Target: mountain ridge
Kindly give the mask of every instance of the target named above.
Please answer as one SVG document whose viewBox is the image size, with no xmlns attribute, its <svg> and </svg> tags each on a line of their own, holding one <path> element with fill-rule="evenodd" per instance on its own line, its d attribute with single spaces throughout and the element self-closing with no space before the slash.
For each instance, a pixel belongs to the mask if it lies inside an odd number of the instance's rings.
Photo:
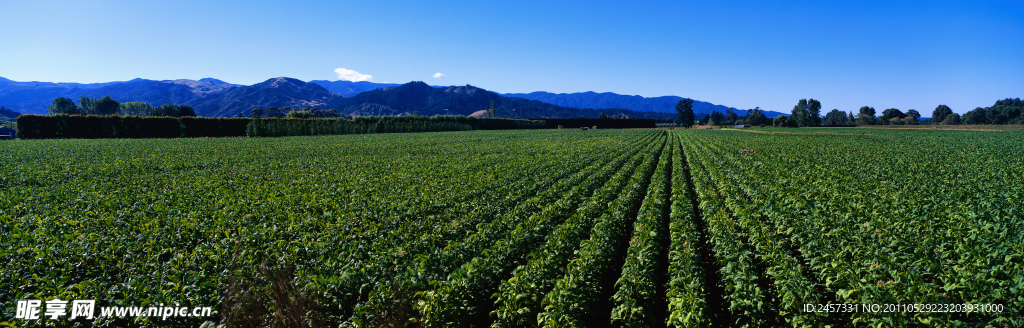
<svg viewBox="0 0 1024 328">
<path fill-rule="evenodd" d="M 596 116 L 601 113 L 664 118 L 671 118 L 674 113 L 674 100 L 683 98 L 672 96 L 648 98 L 610 93 L 587 92 L 571 94 L 557 94 L 540 91 L 527 94 L 503 94 L 470 86 L 433 86 L 417 81 L 415 87 L 401 92 L 416 91 L 433 98 L 420 100 L 422 108 L 392 102 L 348 100 L 346 98 L 371 99 L 371 96 L 357 97 L 362 93 L 386 90 L 409 84 L 315 80 L 307 82 L 287 77 L 274 78 L 248 86 L 229 83 L 210 77 L 200 79 L 152 80 L 137 78 L 127 81 L 94 83 L 52 82 L 19 82 L 0 77 L 0 104 L 19 112 L 29 114 L 45 114 L 52 100 L 58 97 L 66 97 L 76 101 L 83 96 L 94 98 L 109 96 L 121 102 L 144 101 L 155 106 L 166 103 L 192 106 L 198 115 L 223 116 L 235 116 L 256 107 L 330 108 L 362 115 L 399 115 L 424 111 L 429 113 L 467 115 L 484 110 L 492 99 L 501 104 L 499 110 L 508 109 L 511 116 L 522 117 L 526 114 L 511 112 L 522 107 L 526 112 L 538 115 L 554 115 L 558 117 L 576 117 L 577 113 Z M 695 113 L 705 113 L 700 106 L 707 104 L 723 112 L 728 107 L 695 101 Z M 462 110 L 472 105 L 473 111 Z M 741 116 L 745 111 L 736 110 Z"/>
<path fill-rule="evenodd" d="M 595 110 L 564 107 L 538 101 L 518 98 L 505 97 L 497 93 L 470 85 L 460 86 L 435 87 L 419 81 L 415 81 L 403 85 L 381 88 L 361 93 L 355 96 L 343 99 L 339 105 L 338 110 L 341 114 L 357 116 L 392 115 L 479 115 L 486 112 L 493 101 L 497 117 L 510 118 L 562 118 L 597 117 L 600 113 Z M 627 110 L 619 110 L 629 116 L 642 116 L 646 114 Z"/>
<path fill-rule="evenodd" d="M 213 93 L 184 103 L 193 107 L 197 115 L 221 117 L 242 115 L 247 117 L 251 108 L 265 107 L 320 108 L 329 108 L 343 97 L 327 90 L 319 85 L 285 77 L 277 77 L 250 86 L 234 87 L 219 93 Z"/>
</svg>

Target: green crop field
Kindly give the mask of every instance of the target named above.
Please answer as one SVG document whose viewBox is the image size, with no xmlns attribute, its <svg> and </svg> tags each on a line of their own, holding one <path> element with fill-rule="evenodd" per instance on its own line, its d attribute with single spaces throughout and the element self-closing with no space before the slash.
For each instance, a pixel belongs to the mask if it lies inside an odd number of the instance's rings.
<svg viewBox="0 0 1024 328">
<path fill-rule="evenodd" d="M 0 326 L 224 326 L 495 327 L 963 327 L 1022 327 L 1024 319 L 1024 131 L 969 131 L 805 128 L 724 130 L 516 130 L 266 138 L 67 140 L 25 140 L 0 142 Z M 95 300 L 97 307 L 130 306 L 214 307 L 209 317 L 102 316 L 92 319 L 22 320 L 16 312 L 20 300 Z"/>
</svg>

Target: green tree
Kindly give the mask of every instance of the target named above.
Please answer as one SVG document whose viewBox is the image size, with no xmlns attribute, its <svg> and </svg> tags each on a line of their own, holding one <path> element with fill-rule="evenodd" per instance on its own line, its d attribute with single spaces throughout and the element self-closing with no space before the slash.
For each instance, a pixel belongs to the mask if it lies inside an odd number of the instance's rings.
<svg viewBox="0 0 1024 328">
<path fill-rule="evenodd" d="M 164 104 L 157 107 L 153 112 L 152 116 L 169 117 L 178 117 L 178 106 L 171 104 Z"/>
<path fill-rule="evenodd" d="M 921 116 L 921 114 L 917 111 L 915 109 L 911 109 L 906 112 L 906 114 L 907 116 L 912 117 L 915 119 L 919 119 Z"/>
<path fill-rule="evenodd" d="M 178 108 L 178 117 L 195 117 L 196 115 L 193 108 L 191 106 L 185 105 L 179 105 Z"/>
<path fill-rule="evenodd" d="M 755 126 L 760 126 L 767 125 L 771 122 L 764 113 L 759 107 L 755 107 L 755 108 L 749 111 L 745 118 L 746 123 Z"/>
<path fill-rule="evenodd" d="M 984 108 L 978 107 L 966 113 L 961 117 L 961 123 L 966 124 L 983 124 L 987 123 L 986 112 Z"/>
<path fill-rule="evenodd" d="M 896 125 L 903 124 L 903 118 L 907 116 L 901 111 L 895 108 L 890 108 L 883 111 L 881 117 L 879 118 L 880 124 L 885 125 L 889 125 L 893 124 Z"/>
<path fill-rule="evenodd" d="M 83 114 L 85 113 L 82 108 L 76 105 L 74 101 L 68 98 L 63 97 L 59 97 L 54 99 L 48 109 L 48 114 L 52 115 L 61 114 Z"/>
<path fill-rule="evenodd" d="M 821 107 L 821 103 L 812 98 L 807 101 L 806 113 L 807 111 L 807 126 L 821 126 L 821 119 L 820 115 Z"/>
<path fill-rule="evenodd" d="M 94 103 L 97 100 L 86 96 L 79 97 L 78 105 L 83 109 L 84 114 L 91 115 L 96 115 L 97 113 Z"/>
<path fill-rule="evenodd" d="M 986 108 L 986 122 L 989 124 L 1024 124 L 1024 101 L 1018 98 L 1008 98 L 994 102 L 993 106 Z"/>
<path fill-rule="evenodd" d="M 802 99 L 797 102 L 799 103 L 792 109 L 791 116 L 789 119 L 798 126 L 807 126 L 809 119 L 808 107 L 808 103 L 807 99 Z"/>
<path fill-rule="evenodd" d="M 314 116 L 312 112 L 308 110 L 292 110 L 287 113 L 286 118 L 297 118 L 304 119 L 313 118 Z"/>
<path fill-rule="evenodd" d="M 700 124 L 706 125 L 710 123 L 711 117 L 709 114 L 704 114 L 700 120 Z"/>
<path fill-rule="evenodd" d="M 901 119 L 907 116 L 907 114 L 905 114 L 901 111 L 898 109 L 894 108 L 890 108 L 885 110 L 882 112 L 882 117 L 889 119 L 899 118 Z"/>
<path fill-rule="evenodd" d="M 117 114 L 120 104 L 119 102 L 115 100 L 108 96 L 105 96 L 91 103 L 96 115 L 113 115 Z"/>
<path fill-rule="evenodd" d="M 677 113 L 677 120 L 682 127 L 688 128 L 692 126 L 695 118 L 692 106 L 693 100 L 689 98 L 681 100 L 676 104 L 675 109 Z"/>
<path fill-rule="evenodd" d="M 987 124 L 1024 124 L 1024 101 L 1018 98 L 1007 98 L 1005 99 L 996 101 L 994 105 L 987 108 L 986 118 Z"/>
<path fill-rule="evenodd" d="M 836 109 L 834 109 L 827 113 L 822 121 L 822 125 L 825 126 L 837 127 L 840 126 L 846 126 L 850 124 L 845 113 Z"/>
<path fill-rule="evenodd" d="M 773 125 L 776 127 L 796 127 L 796 125 L 794 121 L 788 116 L 784 115 L 778 115 L 773 121 Z"/>
<path fill-rule="evenodd" d="M 495 118 L 496 116 L 496 114 L 494 102 L 492 99 L 490 102 L 490 108 L 488 113 L 489 113 L 488 117 Z"/>
<path fill-rule="evenodd" d="M 848 124 L 852 125 L 856 125 L 856 120 L 852 112 L 849 112 L 848 115 L 847 120 Z"/>
<path fill-rule="evenodd" d="M 271 106 L 273 107 L 268 107 L 266 110 L 265 117 L 270 118 L 283 118 L 285 114 L 285 113 L 280 110 L 279 108 L 275 107 Z"/>
<path fill-rule="evenodd" d="M 931 119 L 933 123 L 944 122 L 947 115 L 953 114 L 951 108 L 943 104 L 941 104 L 936 107 L 934 111 Z"/>
<path fill-rule="evenodd" d="M 940 123 L 940 124 L 945 125 L 957 125 L 961 124 L 960 115 L 955 113 L 951 113 L 951 114 L 946 115 L 944 119 Z"/>
<path fill-rule="evenodd" d="M 906 116 L 903 117 L 903 124 L 910 125 L 918 125 L 919 121 L 917 120 L 921 118 L 921 113 L 918 113 L 918 111 L 910 110 L 906 110 Z"/>
<path fill-rule="evenodd" d="M 250 118 L 257 119 L 262 118 L 264 111 L 264 109 L 262 108 L 252 108 L 251 111 Z"/>
<path fill-rule="evenodd" d="M 118 110 L 119 115 L 124 116 L 149 116 L 155 108 L 147 102 L 135 101 L 133 102 L 128 102 L 120 103 Z"/>
<path fill-rule="evenodd" d="M 714 125 L 722 125 L 724 121 L 725 117 L 725 115 L 721 113 L 713 110 L 710 116 L 709 124 Z"/>
<path fill-rule="evenodd" d="M 857 125 L 874 125 L 877 123 L 875 118 L 876 110 L 872 107 L 868 106 L 864 106 L 859 109 L 859 113 L 857 119 Z"/>
<path fill-rule="evenodd" d="M 732 109 L 727 109 L 723 124 L 728 125 L 734 125 L 738 119 L 738 115 L 733 112 Z"/>
</svg>

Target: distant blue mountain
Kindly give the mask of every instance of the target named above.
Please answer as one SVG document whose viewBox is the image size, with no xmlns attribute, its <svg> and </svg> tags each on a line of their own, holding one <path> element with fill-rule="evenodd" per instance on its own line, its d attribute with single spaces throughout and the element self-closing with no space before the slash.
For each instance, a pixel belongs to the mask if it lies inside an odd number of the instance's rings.
<svg viewBox="0 0 1024 328">
<path fill-rule="evenodd" d="M 121 102 L 142 101 L 155 105 L 168 103 L 175 104 L 186 104 L 194 100 L 212 93 L 218 93 L 236 86 L 225 84 L 218 84 L 189 80 L 156 81 L 137 78 L 129 81 L 86 84 L 74 83 L 28 82 L 17 82 L 5 79 L 0 82 L 0 105 L 12 110 L 26 114 L 45 114 L 49 106 L 55 98 L 64 97 L 77 101 L 82 96 L 97 98 L 109 96 Z"/>
<path fill-rule="evenodd" d="M 345 98 L 316 84 L 304 82 L 300 80 L 284 77 L 278 77 L 250 86 L 232 87 L 215 93 L 211 93 L 184 103 L 193 107 L 197 115 L 201 116 L 222 117 L 236 116 L 240 113 L 245 116 L 249 115 L 252 108 L 283 107 L 298 108 L 314 108 L 325 109 L 337 107 L 336 103 Z"/>
<path fill-rule="evenodd" d="M 567 94 L 540 92 L 502 95 L 470 86 L 461 87 L 429 86 L 422 82 L 407 84 L 316 80 L 307 82 L 284 77 L 279 77 L 249 86 L 232 84 L 213 78 L 156 81 L 138 78 L 128 81 L 84 84 L 80 83 L 18 82 L 0 77 L 0 105 L 17 112 L 28 114 L 45 114 L 49 106 L 56 97 L 66 97 L 76 101 L 83 96 L 94 98 L 109 96 L 121 102 L 141 101 L 156 105 L 168 103 L 191 105 L 200 116 L 234 116 L 256 107 L 280 107 L 336 109 L 347 114 L 369 115 L 436 114 L 472 114 L 487 108 L 492 99 L 507 117 L 595 117 L 600 114 L 666 119 L 674 117 L 674 106 L 682 98 L 673 96 L 648 98 L 607 93 L 590 92 Z M 695 113 L 701 115 L 716 110 L 724 113 L 729 107 L 698 101 L 694 102 Z M 739 115 L 746 115 L 745 110 L 733 110 Z M 781 113 L 765 112 L 771 118 Z M 356 97 L 366 92 L 366 97 Z"/>
<path fill-rule="evenodd" d="M 601 112 L 611 115 L 623 114 L 635 118 L 667 119 L 675 114 L 632 111 L 627 109 L 606 109 L 602 110 L 584 109 L 555 105 L 539 101 L 501 96 L 494 92 L 469 85 L 440 87 L 430 86 L 423 82 L 411 82 L 403 85 L 372 90 L 341 100 L 336 107 L 339 112 L 346 115 L 361 116 L 418 114 L 427 116 L 434 115 L 463 115 L 478 116 L 485 115 L 487 109 L 493 104 L 497 116 L 507 118 L 598 118 Z"/>
<path fill-rule="evenodd" d="M 530 93 L 513 93 L 503 94 L 503 96 L 535 100 L 566 107 L 585 108 L 622 108 L 635 111 L 650 112 L 675 113 L 675 105 L 685 98 L 676 96 L 646 97 L 631 95 L 622 95 L 608 92 L 598 93 L 592 91 L 566 94 L 539 91 Z M 747 111 L 697 100 L 693 100 L 694 113 L 698 115 L 709 114 L 714 110 L 723 113 L 727 110 L 731 110 L 740 116 L 746 115 Z M 783 113 L 771 111 L 764 111 L 766 116 L 775 117 Z"/>
</svg>

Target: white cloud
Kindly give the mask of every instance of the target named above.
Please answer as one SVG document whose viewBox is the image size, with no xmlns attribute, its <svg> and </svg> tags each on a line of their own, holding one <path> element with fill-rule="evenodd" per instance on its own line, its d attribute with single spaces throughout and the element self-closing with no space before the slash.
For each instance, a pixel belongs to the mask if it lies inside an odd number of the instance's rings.
<svg viewBox="0 0 1024 328">
<path fill-rule="evenodd" d="M 356 71 L 343 68 L 337 68 L 333 71 L 337 74 L 339 80 L 345 80 L 354 82 L 363 81 L 372 81 L 373 76 L 369 75 L 360 73 Z"/>
<path fill-rule="evenodd" d="M 438 72 L 436 73 L 434 73 L 433 76 L 435 78 L 439 78 L 446 77 L 446 75 L 442 73 Z"/>
</svg>

